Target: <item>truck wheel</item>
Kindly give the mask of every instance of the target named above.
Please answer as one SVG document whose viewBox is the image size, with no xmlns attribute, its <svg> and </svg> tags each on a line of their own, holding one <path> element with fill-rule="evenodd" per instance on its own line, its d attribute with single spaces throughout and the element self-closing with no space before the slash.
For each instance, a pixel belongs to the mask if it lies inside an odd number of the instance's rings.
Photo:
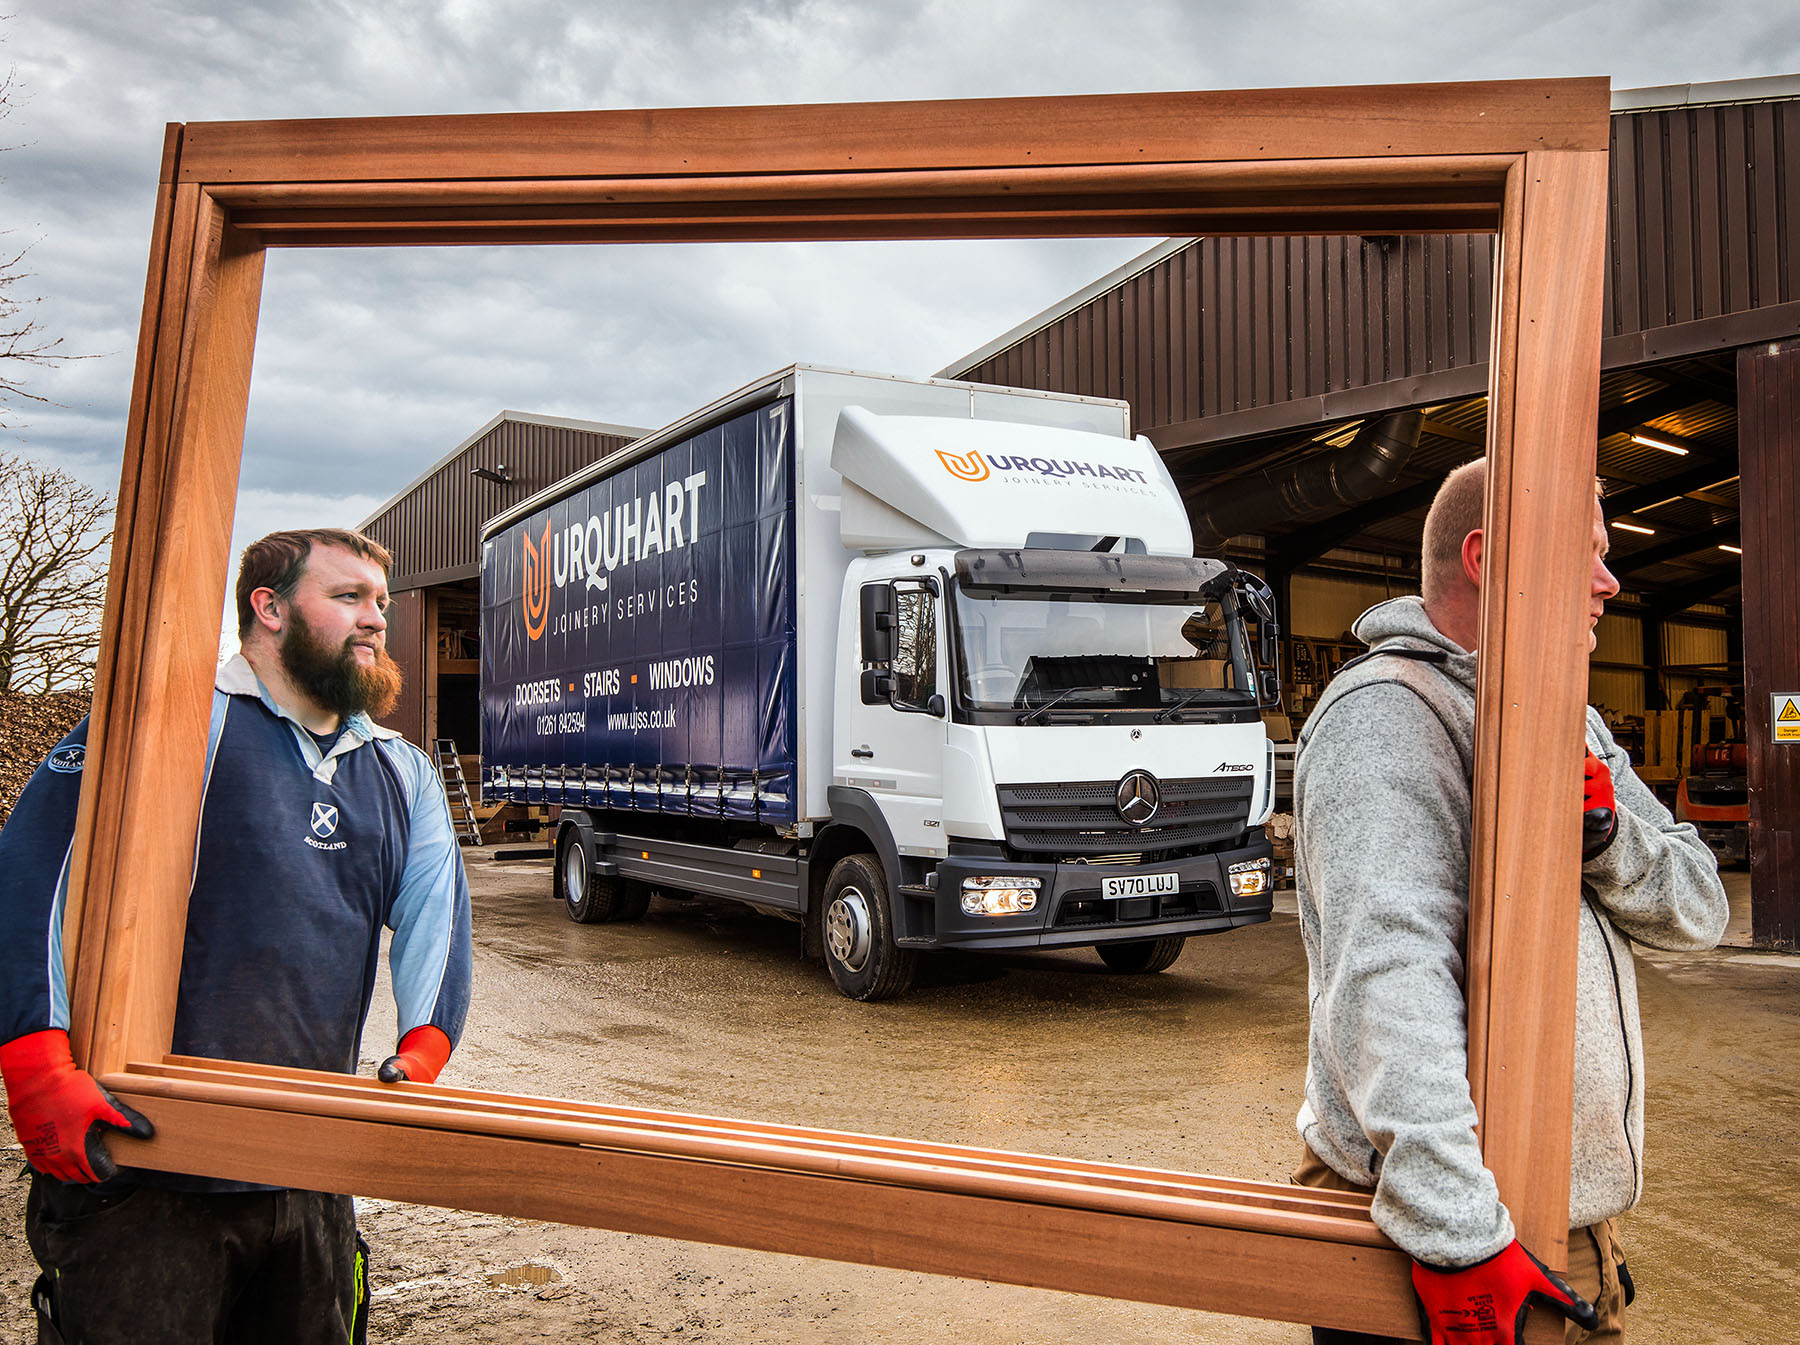
<svg viewBox="0 0 1800 1345">
<path fill-rule="evenodd" d="M 648 884 L 633 880 L 615 880 L 618 890 L 615 897 L 613 913 L 611 919 L 618 922 L 635 922 L 645 915 L 655 890 Z"/>
<path fill-rule="evenodd" d="M 617 880 L 594 876 L 590 866 L 591 859 L 578 828 L 570 826 L 563 830 L 557 847 L 554 878 L 556 891 L 563 901 L 568 918 L 578 923 L 599 923 L 615 918 L 619 884 Z"/>
<path fill-rule="evenodd" d="M 1099 944 L 1095 950 L 1110 970 L 1123 974 L 1145 974 L 1162 972 L 1174 964 L 1185 947 L 1186 936 L 1177 935 L 1148 940 Z"/>
<path fill-rule="evenodd" d="M 830 872 L 823 897 L 822 926 L 827 967 L 839 992 L 855 1000 L 869 1002 L 898 997 L 910 987 L 917 965 L 917 951 L 901 948 L 894 942 L 885 877 L 878 861 L 870 855 L 851 855 L 839 860 Z"/>
</svg>

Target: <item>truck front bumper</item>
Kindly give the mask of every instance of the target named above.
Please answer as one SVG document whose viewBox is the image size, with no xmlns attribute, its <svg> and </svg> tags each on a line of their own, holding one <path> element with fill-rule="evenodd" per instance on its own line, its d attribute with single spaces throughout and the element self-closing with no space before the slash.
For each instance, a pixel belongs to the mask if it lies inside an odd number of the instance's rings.
<svg viewBox="0 0 1800 1345">
<path fill-rule="evenodd" d="M 1271 857 L 1270 844 L 1258 834 L 1249 845 L 1231 850 L 1133 866 L 1074 863 L 1020 863 L 987 857 L 953 855 L 938 862 L 931 937 L 900 939 L 909 946 L 981 949 L 1090 946 L 1102 943 L 1220 932 L 1269 920 L 1272 908 L 1272 881 L 1260 894 L 1233 899 L 1227 876 L 1231 865 Z M 962 880 L 979 876 L 1035 877 L 1040 882 L 1037 905 L 1029 912 L 999 916 L 970 916 L 961 911 Z M 1178 893 L 1157 897 L 1103 898 L 1101 881 L 1108 876 L 1172 874 L 1179 879 Z M 914 888 L 906 892 L 907 900 L 925 900 Z"/>
</svg>

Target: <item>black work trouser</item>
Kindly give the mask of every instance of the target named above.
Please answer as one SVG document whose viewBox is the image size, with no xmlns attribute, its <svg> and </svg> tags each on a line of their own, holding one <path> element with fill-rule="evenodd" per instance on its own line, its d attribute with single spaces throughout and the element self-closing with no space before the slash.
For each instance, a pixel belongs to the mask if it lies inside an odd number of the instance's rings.
<svg viewBox="0 0 1800 1345">
<path fill-rule="evenodd" d="M 34 1172 L 26 1212 L 26 1236 L 44 1274 L 39 1283 L 41 1345 L 351 1345 L 366 1309 L 366 1281 L 350 1197 L 291 1190 L 214 1194 L 176 1193 L 143 1186 L 104 1195 L 86 1187 L 64 1184 Z"/>
</svg>

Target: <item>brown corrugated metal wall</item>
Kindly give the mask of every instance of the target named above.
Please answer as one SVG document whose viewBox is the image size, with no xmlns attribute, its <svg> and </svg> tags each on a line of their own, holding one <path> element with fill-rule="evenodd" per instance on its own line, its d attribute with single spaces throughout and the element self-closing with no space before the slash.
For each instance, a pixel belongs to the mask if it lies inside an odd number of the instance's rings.
<svg viewBox="0 0 1800 1345">
<path fill-rule="evenodd" d="M 1165 425 L 1486 361 L 1494 242 L 1490 235 L 1410 237 L 1205 238 L 1183 249 L 961 375 L 977 381 L 1128 399 L 1138 428 Z"/>
<path fill-rule="evenodd" d="M 1794 264 L 1800 261 L 1800 102 L 1786 101 L 1729 106 L 1696 106 L 1612 117 L 1612 179 L 1607 309 L 1611 336 L 1800 300 Z"/>
<path fill-rule="evenodd" d="M 396 590 L 473 575 L 478 571 L 480 530 L 485 521 L 540 490 L 627 445 L 634 436 L 507 418 L 438 468 L 369 523 L 365 531 L 395 555 L 390 586 Z M 472 476 L 472 467 L 505 465 L 512 477 L 508 485 Z"/>
<path fill-rule="evenodd" d="M 1126 398 L 1141 430 L 1486 363 L 1494 250 L 1492 236 L 1199 239 L 1007 348 L 961 370 L 958 376 L 1005 385 Z M 1800 301 L 1800 100 L 1617 113 L 1612 120 L 1608 336 L 1616 336 Z"/>
</svg>

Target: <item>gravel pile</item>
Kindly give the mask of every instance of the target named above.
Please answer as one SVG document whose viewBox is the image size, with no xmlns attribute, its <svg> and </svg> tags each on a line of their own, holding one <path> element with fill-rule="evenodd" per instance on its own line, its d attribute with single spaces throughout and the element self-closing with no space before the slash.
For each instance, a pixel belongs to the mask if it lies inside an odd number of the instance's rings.
<svg viewBox="0 0 1800 1345">
<path fill-rule="evenodd" d="M 40 694 L 0 693 L 0 825 L 4 822 L 36 767 L 89 710 L 91 695 L 87 692 Z"/>
</svg>

